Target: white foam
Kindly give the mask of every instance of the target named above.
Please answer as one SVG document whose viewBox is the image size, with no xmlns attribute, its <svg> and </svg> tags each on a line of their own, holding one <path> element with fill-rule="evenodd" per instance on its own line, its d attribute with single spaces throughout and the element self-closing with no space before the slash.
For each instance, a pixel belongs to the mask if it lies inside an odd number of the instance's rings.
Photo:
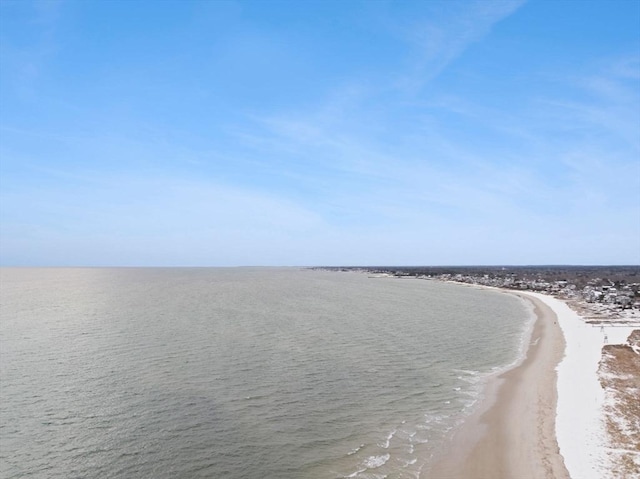
<svg viewBox="0 0 640 479">
<path fill-rule="evenodd" d="M 363 464 L 367 469 L 374 469 L 383 466 L 390 458 L 390 454 L 386 454 L 382 455 L 376 456 L 371 456 L 366 459 Z"/>
<path fill-rule="evenodd" d="M 342 477 L 346 478 L 352 478 L 356 477 L 361 473 L 366 471 L 367 470 L 366 466 L 364 469 L 360 469 L 351 474 Z"/>
<path fill-rule="evenodd" d="M 355 454 L 361 450 L 365 445 L 363 444 L 359 444 L 361 445 L 357 447 L 350 451 L 347 455 L 351 455 Z"/>
<path fill-rule="evenodd" d="M 427 438 L 416 437 L 411 439 L 412 444 L 425 444 L 429 442 L 429 439 Z"/>
<path fill-rule="evenodd" d="M 377 444 L 381 447 L 385 449 L 387 449 L 389 448 L 391 439 L 392 439 L 397 431 L 395 430 L 394 430 L 388 434 L 384 443 L 380 444 Z"/>
</svg>

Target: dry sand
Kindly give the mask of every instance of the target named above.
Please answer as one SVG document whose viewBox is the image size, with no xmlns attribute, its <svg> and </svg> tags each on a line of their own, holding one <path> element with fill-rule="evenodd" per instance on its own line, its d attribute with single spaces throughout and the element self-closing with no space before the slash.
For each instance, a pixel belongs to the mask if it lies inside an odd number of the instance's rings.
<svg viewBox="0 0 640 479">
<path fill-rule="evenodd" d="M 604 346 L 603 356 L 599 366 L 600 382 L 605 391 L 604 416 L 608 442 L 607 452 L 611 459 L 611 477 L 628 479 L 640 478 L 640 401 L 638 401 L 638 392 L 640 388 L 640 330 L 635 330 L 629 337 L 626 344 L 611 344 Z"/>
<path fill-rule="evenodd" d="M 570 479 L 556 441 L 555 423 L 557 398 L 557 379 L 556 368 L 563 356 L 565 343 L 556 315 L 552 309 L 537 298 L 527 295 L 518 295 L 533 303 L 537 318 L 534 325 L 525 359 L 520 365 L 502 374 L 488 386 L 487 395 L 482 407 L 466 421 L 447 446 L 447 451 L 423 477 L 429 479 Z"/>
</svg>

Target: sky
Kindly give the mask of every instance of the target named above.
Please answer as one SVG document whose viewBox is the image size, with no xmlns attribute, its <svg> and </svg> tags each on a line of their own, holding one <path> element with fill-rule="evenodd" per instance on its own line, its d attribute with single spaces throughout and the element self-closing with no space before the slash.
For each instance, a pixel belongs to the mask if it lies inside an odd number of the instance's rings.
<svg viewBox="0 0 640 479">
<path fill-rule="evenodd" d="M 176 1 L 0 0 L 0 264 L 7 266 L 219 266 L 640 264 L 640 0 L 466 0 Z"/>
</svg>

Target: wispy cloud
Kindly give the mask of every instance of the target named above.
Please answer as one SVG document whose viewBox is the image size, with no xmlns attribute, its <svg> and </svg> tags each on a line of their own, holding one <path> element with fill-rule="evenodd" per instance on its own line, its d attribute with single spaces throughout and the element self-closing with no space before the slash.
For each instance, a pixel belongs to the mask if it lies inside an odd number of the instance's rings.
<svg viewBox="0 0 640 479">
<path fill-rule="evenodd" d="M 539 50 L 535 61 L 519 61 L 517 79 L 503 62 L 515 28 L 496 29 L 500 22 L 528 20 L 531 35 L 555 4 L 479 1 L 353 3 L 340 11 L 348 28 L 336 29 L 298 12 L 273 11 L 261 2 L 248 2 L 226 14 L 212 13 L 188 25 L 197 41 L 173 49 L 164 34 L 154 38 L 172 53 L 127 58 L 121 44 L 110 45 L 104 67 L 119 74 L 106 80 L 93 69 L 87 72 L 81 94 L 48 83 L 55 96 L 14 102 L 13 116 L 2 115 L 3 188 L 0 199 L 3 255 L 24 259 L 38 251 L 43 262 L 52 250 L 78 253 L 75 263 L 90 263 L 98 250 L 110 253 L 101 263 L 180 264 L 390 263 L 573 262 L 638 257 L 640 202 L 640 114 L 640 58 L 617 47 L 595 58 L 588 47 L 576 46 L 584 55 L 577 61 L 567 49 L 561 61 L 551 61 Z M 34 77 L 23 84 L 35 94 L 50 57 L 38 55 L 55 46 L 56 19 L 59 4 L 37 14 L 30 4 L 30 18 L 39 36 L 7 56 L 14 67 L 34 61 Z M 186 25 L 173 19 L 170 4 L 163 4 L 166 25 L 180 32 Z M 82 58 L 101 58 L 102 44 L 96 41 Z M 209 35 L 210 20 L 216 27 L 230 21 L 234 26 Z M 103 11 L 118 18 L 120 2 Z M 497 72 L 485 68 L 492 62 L 505 68 Z M 125 31 L 135 42 L 138 26 Z M 535 50 L 536 36 L 526 46 Z M 94 89 L 93 81 L 109 83 Z M 18 72 L 9 80 L 21 82 Z"/>
<path fill-rule="evenodd" d="M 391 133 L 379 138 L 343 121 L 344 111 L 333 122 L 328 115 L 298 113 L 263 119 L 258 130 L 253 130 L 258 146 L 297 158 L 311 157 L 338 172 L 356 175 L 356 180 L 342 185 L 338 179 L 324 192 L 335 203 L 345 205 L 362 218 L 379 218 L 381 223 L 392 225 L 404 234 L 419 230 L 418 224 L 443 230 L 458 222 L 460 231 L 481 227 L 488 234 L 501 234 L 501 241 L 517 233 L 508 229 L 532 230 L 531 224 L 547 224 L 552 237 L 560 238 L 572 228 L 583 236 L 575 236 L 572 241 L 584 241 L 589 237 L 598 238 L 597 230 L 627 223 L 640 214 L 637 135 L 639 95 L 634 89 L 634 61 L 626 60 L 622 70 L 618 60 L 595 65 L 580 78 L 570 73 L 549 81 L 563 86 L 558 91 L 572 89 L 572 101 L 558 99 L 552 87 L 547 93 L 539 93 L 515 110 L 505 111 L 469 98 L 450 98 L 436 105 L 470 122 L 491 135 L 490 142 L 437 123 L 415 123 L 410 130 L 391 128 Z M 367 106 L 357 103 L 350 106 L 349 118 L 367 122 Z M 301 177 L 314 175 L 314 167 L 297 170 Z M 629 224 L 631 236 L 640 234 L 639 225 Z"/>
<path fill-rule="evenodd" d="M 494 26 L 518 10 L 527 0 L 500 0 L 496 1 L 477 0 L 470 2 L 450 1 L 437 5 L 441 7 L 432 18 L 405 19 L 393 28 L 411 47 L 413 51 L 408 70 L 397 78 L 396 83 L 400 88 L 410 91 L 417 92 L 446 69 L 450 64 L 471 46 L 490 33 Z"/>
</svg>

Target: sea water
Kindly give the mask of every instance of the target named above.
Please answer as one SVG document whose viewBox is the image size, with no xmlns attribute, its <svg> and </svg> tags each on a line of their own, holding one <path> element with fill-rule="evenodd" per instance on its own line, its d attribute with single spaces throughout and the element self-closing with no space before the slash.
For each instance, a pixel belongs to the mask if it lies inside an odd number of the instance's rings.
<svg viewBox="0 0 640 479">
<path fill-rule="evenodd" d="M 375 478 L 419 478 L 441 443 L 479 397 L 483 378 L 516 360 L 531 313 L 522 300 L 503 293 L 426 280 L 372 277 L 365 274 L 301 269 L 132 268 L 106 269 L 5 269 L 0 270 L 0 472 L 2 478 L 222 478 L 226 479 Z"/>
</svg>

